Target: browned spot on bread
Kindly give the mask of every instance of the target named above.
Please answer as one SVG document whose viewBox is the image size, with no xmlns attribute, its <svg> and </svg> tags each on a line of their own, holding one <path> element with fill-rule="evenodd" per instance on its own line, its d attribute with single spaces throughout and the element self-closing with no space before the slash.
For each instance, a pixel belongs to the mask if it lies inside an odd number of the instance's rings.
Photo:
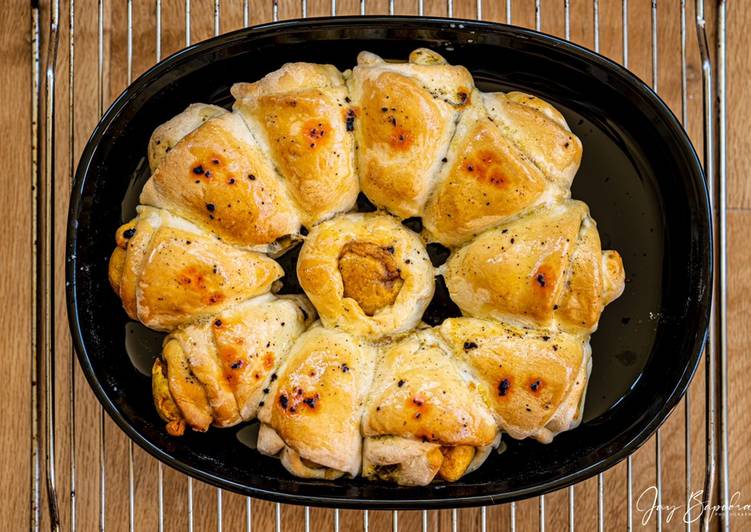
<svg viewBox="0 0 751 532">
<path fill-rule="evenodd" d="M 328 139 L 331 138 L 329 123 L 323 119 L 317 119 L 313 118 L 308 120 L 303 124 L 301 132 L 303 145 L 308 147 L 313 150 L 318 149 L 328 143 Z"/>
<path fill-rule="evenodd" d="M 225 300 L 225 296 L 222 292 L 216 291 L 209 293 L 205 299 L 207 304 L 215 304 L 220 303 Z"/>
<path fill-rule="evenodd" d="M 472 152 L 465 157 L 461 167 L 464 172 L 479 182 L 488 183 L 497 187 L 505 189 L 511 186 L 509 177 L 503 172 L 503 162 L 495 152 L 487 149 L 479 149 Z"/>
<path fill-rule="evenodd" d="M 394 250 L 390 247 L 385 248 L 370 242 L 353 241 L 344 246 L 340 255 L 338 266 L 344 284 L 344 296 L 355 300 L 367 315 L 371 316 L 380 309 L 389 305 L 393 304 L 404 282 L 402 278 L 394 256 Z"/>
<path fill-rule="evenodd" d="M 193 147 L 190 151 L 196 158 L 196 162 L 192 164 L 188 173 L 188 178 L 193 182 L 199 183 L 202 182 L 206 183 L 218 177 L 225 177 L 226 160 L 224 156 L 211 149 L 199 147 Z"/>
<path fill-rule="evenodd" d="M 409 409 L 410 409 L 414 412 L 413 417 L 419 420 L 422 416 L 427 414 L 430 409 L 430 405 L 425 397 L 418 393 L 407 398 L 406 402 Z"/>
<path fill-rule="evenodd" d="M 320 410 L 321 402 L 319 392 L 306 392 L 301 388 L 297 387 L 291 391 L 288 390 L 282 393 L 279 398 L 279 404 L 285 412 L 289 414 L 308 413 L 314 413 Z"/>
<path fill-rule="evenodd" d="M 177 273 L 177 282 L 182 286 L 189 286 L 197 291 L 205 290 L 207 285 L 205 276 L 207 272 L 203 272 L 194 266 L 189 266 Z"/>
<path fill-rule="evenodd" d="M 409 148 L 413 142 L 413 137 L 409 131 L 400 126 L 395 125 L 389 137 L 389 143 L 392 148 L 399 150 L 405 150 Z"/>
<path fill-rule="evenodd" d="M 528 381 L 528 385 L 531 392 L 535 394 L 539 394 L 542 390 L 545 384 L 541 378 L 535 377 L 530 377 Z"/>
<path fill-rule="evenodd" d="M 460 106 L 468 106 L 471 102 L 471 90 L 465 87 L 460 87 L 457 92 L 457 98 Z"/>
<path fill-rule="evenodd" d="M 556 275 L 554 269 L 549 264 L 543 263 L 533 272 L 530 281 L 534 291 L 545 301 L 554 290 L 556 279 Z"/>
</svg>

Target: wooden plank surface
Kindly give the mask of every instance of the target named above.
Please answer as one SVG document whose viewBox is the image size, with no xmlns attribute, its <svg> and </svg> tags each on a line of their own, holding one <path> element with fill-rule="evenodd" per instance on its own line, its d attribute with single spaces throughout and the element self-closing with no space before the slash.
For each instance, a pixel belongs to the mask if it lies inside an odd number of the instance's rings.
<svg viewBox="0 0 751 532">
<path fill-rule="evenodd" d="M 0 148 L 6 167 L 0 192 L 4 205 L 21 210 L 0 228 L 0 255 L 4 268 L 0 289 L 6 309 L 2 314 L 2 370 L 8 378 L 0 393 L 13 412 L 0 435 L 4 451 L 0 457 L 0 521 L 6 530 L 23 530 L 29 523 L 31 394 L 31 206 L 31 51 L 29 2 L 18 0 L 0 4 L 2 80 L 0 91 L 6 104 L 0 112 L 4 132 L 20 131 L 20 146 L 6 141 Z M 751 14 L 737 3 L 731 3 L 728 21 L 728 145 L 729 225 L 730 439 L 731 492 L 738 491 L 740 503 L 751 504 L 751 454 L 748 450 L 748 427 L 751 422 L 751 400 L 745 392 L 751 345 L 751 251 L 744 229 L 751 221 L 750 142 L 745 129 L 751 113 L 751 92 L 748 81 Z M 71 171 L 101 111 L 128 84 L 126 0 L 104 0 L 102 98 L 99 102 L 98 13 L 96 0 L 75 1 L 74 84 L 70 86 L 69 2 L 61 2 L 61 35 L 56 98 L 56 240 L 63 243 Z M 57 479 L 63 529 L 71 529 L 71 490 L 75 490 L 77 530 L 96 530 L 99 525 L 99 468 L 100 408 L 73 359 L 65 315 L 63 255 L 59 251 L 56 266 L 56 345 Z M 702 149 L 701 80 L 691 1 L 687 11 L 687 108 L 681 109 L 680 4 L 677 0 L 657 1 L 659 78 L 652 80 L 651 0 L 628 1 L 628 67 L 652 85 L 685 123 L 699 153 Z M 701 490 L 704 461 L 704 382 L 702 366 L 691 386 L 688 408 L 683 401 L 661 429 L 663 504 L 685 505 L 685 419 L 689 418 L 692 464 L 691 490 Z M 106 481 L 105 525 L 108 530 L 128 530 L 128 439 L 107 417 L 104 422 Z M 157 530 L 157 463 L 139 449 L 134 447 L 136 530 Z M 153 0 L 133 0 L 133 78 L 157 61 L 157 28 Z M 599 0 L 599 51 L 619 62 L 624 63 L 622 0 Z M 164 467 L 165 530 L 185 530 L 187 525 L 188 480 L 183 476 Z M 604 474 L 606 529 L 621 530 L 626 527 L 626 466 L 623 462 Z M 161 54 L 163 58 L 185 46 L 185 0 L 161 0 Z M 192 482 L 195 530 L 216 530 L 218 491 L 199 482 Z M 571 40 L 594 49 L 594 3 L 590 0 L 570 0 Z M 581 531 L 597 527 L 597 479 L 576 485 L 576 526 Z M 655 438 L 633 455 L 634 497 L 655 483 Z M 191 0 L 191 42 L 213 35 L 213 0 Z M 223 530 L 244 530 L 246 499 L 224 491 L 221 498 Z M 539 18 L 542 31 L 564 37 L 564 0 L 541 0 Z M 546 496 L 546 526 L 553 531 L 566 529 L 568 521 L 568 494 L 564 491 Z M 220 29 L 223 33 L 243 26 L 243 0 L 222 0 Z M 516 504 L 518 530 L 532 530 L 540 527 L 537 498 Z M 274 504 L 256 500 L 252 501 L 252 530 L 273 530 Z M 511 22 L 534 29 L 536 21 L 534 0 L 513 0 Z M 249 20 L 252 25 L 272 20 L 273 3 L 250 1 Z M 283 530 L 303 530 L 303 508 L 282 507 Z M 488 508 L 488 530 L 508 530 L 509 507 Z M 506 21 L 506 1 L 481 2 L 483 19 Z M 459 510 L 459 530 L 481 530 L 479 509 Z M 454 0 L 454 17 L 477 18 L 478 1 Z M 332 529 L 334 511 L 311 509 L 314 530 Z M 362 513 L 342 510 L 340 517 L 341 530 L 361 530 Z M 430 530 L 451 530 L 451 511 L 429 513 Z M 370 530 L 391 530 L 391 512 L 370 512 Z M 279 0 L 279 19 L 300 17 L 301 1 Z M 420 529 L 420 512 L 399 512 L 400 531 Z M 309 17 L 331 14 L 330 0 L 310 0 L 306 6 Z M 447 1 L 425 0 L 425 15 L 447 15 Z M 337 0 L 337 14 L 358 14 L 360 0 Z M 395 0 L 396 14 L 417 14 L 418 0 Z M 388 14 L 389 0 L 367 0 L 368 14 Z M 636 528 L 656 529 L 655 516 L 642 526 L 642 513 L 633 509 Z M 733 516 L 735 529 L 751 529 L 751 516 Z M 668 523 L 662 516 L 665 530 L 684 529 L 678 514 Z M 42 3 L 43 25 L 49 21 L 49 2 Z M 71 484 L 71 463 L 76 465 L 75 485 Z M 71 404 L 75 405 L 75 424 L 71 424 Z M 71 403 L 71 379 L 76 397 Z"/>
</svg>

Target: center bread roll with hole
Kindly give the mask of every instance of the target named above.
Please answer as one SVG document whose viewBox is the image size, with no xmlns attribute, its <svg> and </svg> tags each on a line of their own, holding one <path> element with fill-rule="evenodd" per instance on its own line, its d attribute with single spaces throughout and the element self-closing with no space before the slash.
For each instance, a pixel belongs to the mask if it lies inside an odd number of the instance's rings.
<svg viewBox="0 0 751 532">
<path fill-rule="evenodd" d="M 297 275 L 301 286 L 317 310 L 323 324 L 328 327 L 338 327 L 353 334 L 370 339 L 376 339 L 405 332 L 417 325 L 434 292 L 434 270 L 424 246 L 416 234 L 401 224 L 396 218 L 384 213 L 354 213 L 340 216 L 316 226 L 307 237 L 298 258 Z"/>
</svg>

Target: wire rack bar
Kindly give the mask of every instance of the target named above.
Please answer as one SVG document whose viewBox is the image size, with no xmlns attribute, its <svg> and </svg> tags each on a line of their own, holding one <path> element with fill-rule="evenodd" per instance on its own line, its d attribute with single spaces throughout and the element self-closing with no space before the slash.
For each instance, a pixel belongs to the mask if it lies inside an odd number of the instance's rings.
<svg viewBox="0 0 751 532">
<path fill-rule="evenodd" d="M 718 4 L 717 23 L 718 38 L 717 44 L 718 98 L 718 191 L 719 239 L 717 256 L 719 261 L 719 291 L 720 305 L 717 311 L 719 318 L 718 331 L 720 342 L 720 379 L 719 392 L 721 405 L 720 428 L 721 450 L 719 454 L 720 484 L 721 524 L 724 531 L 730 532 L 730 515 L 729 511 L 731 499 L 729 481 L 728 422 L 728 396 L 727 309 L 727 169 L 726 137 L 727 133 L 726 93 L 727 7 L 726 0 L 720 0 Z"/>
<path fill-rule="evenodd" d="M 106 438 L 105 425 L 106 423 L 104 410 L 100 403 L 98 407 L 99 419 L 99 451 L 98 455 L 99 467 L 99 487 L 100 491 L 99 502 L 99 528 L 100 532 L 104 532 L 106 528 Z M 104 112 L 105 103 L 104 76 L 104 0 L 98 0 L 98 23 L 97 72 L 98 76 L 97 89 L 97 94 L 98 116 L 101 117 Z"/>
<path fill-rule="evenodd" d="M 46 498 L 48 527 L 57 531 L 60 526 L 55 461 L 55 327 L 54 224 L 56 59 L 60 37 L 59 26 L 60 0 L 50 0 L 46 65 L 42 81 L 40 48 L 43 41 L 40 7 L 32 3 L 30 31 L 32 76 L 31 178 L 33 186 L 32 233 L 35 237 L 32 247 L 32 357 L 31 406 L 30 529 L 39 530 L 43 521 L 41 505 Z M 709 42 L 704 0 L 694 0 L 695 28 L 701 57 L 704 157 L 705 171 L 712 201 L 716 248 L 712 318 L 705 362 L 705 439 L 704 504 L 712 504 L 715 494 L 719 495 L 721 529 L 730 531 L 729 498 L 727 366 L 727 233 L 726 102 L 727 0 L 717 0 L 716 42 L 714 50 Z M 68 135 L 69 175 L 72 180 L 75 167 L 76 37 L 76 1 L 68 0 Z M 70 349 L 69 408 L 69 530 L 76 530 L 78 504 L 77 487 L 75 356 Z M 106 530 L 107 493 L 106 489 L 107 471 L 106 421 L 103 408 L 98 405 L 98 530 Z M 101 117 L 105 107 L 105 0 L 97 0 L 97 111 Z M 681 118 L 684 128 L 689 127 L 687 67 L 687 0 L 680 0 L 681 83 Z M 685 443 L 685 504 L 690 504 L 693 467 L 691 452 L 691 397 L 687 392 L 684 403 Z M 135 532 L 138 500 L 133 442 L 128 439 L 128 529 Z M 651 0 L 651 86 L 656 93 L 659 89 L 658 0 Z M 663 530 L 663 501 L 661 431 L 655 434 L 655 480 L 657 503 L 656 530 Z M 133 0 L 126 0 L 127 83 L 133 80 Z M 629 1 L 621 0 L 623 66 L 629 67 Z M 597 528 L 605 531 L 606 478 L 602 473 L 597 478 Z M 626 463 L 627 529 L 633 530 L 633 464 L 630 455 Z M 157 463 L 158 531 L 164 531 L 164 473 L 162 463 Z M 154 0 L 156 60 L 162 59 L 162 0 Z M 600 51 L 600 0 L 592 0 L 593 50 Z M 187 529 L 194 529 L 193 479 L 187 477 Z M 573 532 L 576 522 L 575 485 L 568 488 L 568 529 Z M 213 35 L 222 32 L 222 0 L 212 0 Z M 191 45 L 191 0 L 185 0 L 185 46 Z M 563 6 L 565 39 L 571 38 L 570 0 L 558 0 Z M 223 490 L 216 489 L 217 531 L 223 528 Z M 546 530 L 546 498 L 541 495 L 538 499 L 539 530 Z M 245 498 L 245 529 L 252 532 L 253 506 L 251 498 Z M 542 0 L 534 0 L 534 27 L 542 30 Z M 283 506 L 277 503 L 274 507 L 274 530 L 281 532 Z M 462 530 L 460 514 L 456 509 L 450 511 L 451 531 Z M 242 0 L 242 20 L 245 27 L 251 23 L 250 1 Z M 509 530 L 516 531 L 516 503 L 509 503 Z M 421 511 L 421 530 L 428 531 L 432 512 Z M 487 508 L 481 507 L 479 517 L 480 530 L 487 531 Z M 505 0 L 505 23 L 512 24 L 512 0 Z M 310 507 L 304 507 L 304 524 L 306 532 L 312 528 Z M 271 0 L 272 21 L 279 21 L 279 0 Z M 391 511 L 391 529 L 399 531 L 399 512 Z M 370 530 L 370 514 L 362 510 L 362 530 Z M 340 512 L 333 509 L 333 530 L 340 531 Z M 483 19 L 483 1 L 475 0 L 476 18 Z M 447 16 L 454 17 L 454 1 L 446 0 Z M 703 513 L 700 529 L 710 530 L 710 520 Z M 300 0 L 301 16 L 308 16 L 307 0 Z M 388 0 L 388 14 L 396 13 L 396 0 Z M 337 1 L 330 0 L 330 15 L 337 16 Z M 417 14 L 424 15 L 424 0 L 417 0 Z M 359 1 L 361 15 L 367 13 L 366 0 Z M 42 496 L 42 459 L 44 466 L 44 500 Z M 40 109 L 44 115 L 44 129 L 40 128 Z M 692 531 L 692 522 L 687 522 L 684 529 Z"/>
<path fill-rule="evenodd" d="M 32 320 L 30 360 L 31 376 L 29 384 L 31 393 L 30 436 L 30 529 L 34 531 L 39 530 L 41 519 L 41 479 L 39 428 L 39 396 L 41 392 L 39 387 L 38 362 L 39 345 L 38 338 L 38 323 L 39 307 L 37 299 L 38 287 L 38 234 L 41 181 L 41 174 L 39 166 L 39 109 L 41 90 L 41 66 L 40 53 L 41 41 L 39 4 L 34 4 L 31 10 L 31 137 L 30 141 L 31 149 L 31 175 L 32 191 L 30 243 L 31 241 L 32 295 L 30 303 Z"/>
<path fill-rule="evenodd" d="M 45 471 L 45 482 L 49 528 L 54 531 L 58 531 L 60 525 L 56 479 L 55 424 L 55 406 L 54 402 L 55 376 L 55 275 L 54 266 L 55 250 L 54 227 L 55 213 L 55 109 L 56 65 L 59 41 L 59 1 L 54 1 L 50 6 L 50 16 L 47 55 L 44 80 L 44 97 L 40 99 L 45 121 L 43 158 L 43 175 L 37 180 L 36 215 L 32 225 L 36 229 L 34 257 L 36 261 L 36 282 L 33 286 L 35 301 L 35 345 L 37 353 L 35 381 L 37 385 L 35 405 L 37 409 L 37 436 L 43 436 L 44 442 L 42 447 Z M 32 518 L 38 527 L 41 523 L 40 519 Z M 37 482 L 32 491 L 38 492 L 39 486 Z"/>
<path fill-rule="evenodd" d="M 77 472 L 76 447 L 76 392 L 75 381 L 76 367 L 75 356 L 72 346 L 69 351 L 70 362 L 69 369 L 69 392 L 68 403 L 70 411 L 70 419 L 68 436 L 70 450 L 69 454 L 70 500 L 70 531 L 75 532 L 77 525 L 77 506 L 76 483 Z M 72 184 L 75 168 L 75 0 L 70 0 L 68 18 L 69 54 L 68 85 L 69 96 L 68 103 L 69 136 L 68 140 L 69 146 L 69 176 Z"/>
</svg>

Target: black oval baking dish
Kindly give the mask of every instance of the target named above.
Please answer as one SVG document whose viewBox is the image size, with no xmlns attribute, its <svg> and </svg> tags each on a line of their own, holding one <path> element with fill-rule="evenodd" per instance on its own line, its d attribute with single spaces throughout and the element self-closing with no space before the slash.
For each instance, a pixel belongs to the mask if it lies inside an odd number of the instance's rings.
<svg viewBox="0 0 751 532">
<path fill-rule="evenodd" d="M 641 81 L 620 66 L 592 52 L 553 37 L 520 28 L 481 22 L 409 17 L 342 17 L 274 23 L 224 35 L 182 50 L 149 70 L 123 92 L 101 119 L 86 146 L 78 166 L 70 204 L 67 240 L 67 301 L 71 331 L 82 369 L 105 410 L 136 443 L 165 463 L 206 482 L 247 495 L 289 503 L 360 508 L 436 508 L 501 503 L 551 491 L 585 479 L 617 463 L 644 443 L 668 415 L 685 391 L 699 362 L 706 335 L 711 287 L 712 246 L 708 197 L 700 163 L 686 134 L 667 106 Z M 113 249 L 115 228 L 133 216 L 138 192 L 147 176 L 146 145 L 153 129 L 194 101 L 230 105 L 229 88 L 233 82 L 254 80 L 292 60 L 334 64 L 342 70 L 353 67 L 359 50 L 369 50 L 387 58 L 403 59 L 417 46 L 436 49 L 452 63 L 467 66 L 481 90 L 522 90 L 542 97 L 558 107 L 583 143 L 584 157 L 573 186 L 573 197 L 587 201 L 600 229 L 604 248 L 620 250 L 626 267 L 627 283 L 624 295 L 607 308 L 592 339 L 593 365 L 583 424 L 575 430 L 560 435 L 549 445 L 506 439 L 506 452 L 492 455 L 483 467 L 457 482 L 414 489 L 356 479 L 329 482 L 295 479 L 275 460 L 246 448 L 237 434 L 243 427 L 169 437 L 152 404 L 149 379 L 142 371 L 159 349 L 159 335 L 149 334 L 128 319 L 107 281 L 107 260 Z"/>
</svg>

